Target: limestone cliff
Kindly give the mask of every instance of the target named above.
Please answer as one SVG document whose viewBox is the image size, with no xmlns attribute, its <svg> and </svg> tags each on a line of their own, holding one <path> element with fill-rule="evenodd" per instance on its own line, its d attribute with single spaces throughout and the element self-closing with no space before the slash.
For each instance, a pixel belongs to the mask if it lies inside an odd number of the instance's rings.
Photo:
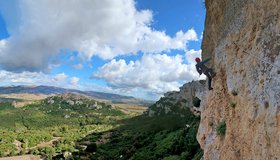
<svg viewBox="0 0 280 160">
<path fill-rule="evenodd" d="M 198 97 L 200 99 L 204 99 L 203 97 L 205 96 L 207 92 L 206 87 L 206 82 L 205 80 L 201 80 L 199 81 L 193 81 L 185 84 L 181 87 L 179 91 L 173 91 L 165 93 L 163 97 L 158 101 L 156 103 L 149 107 L 149 109 L 146 113 L 150 116 L 153 116 L 165 114 L 178 114 L 182 113 L 181 110 L 185 110 L 188 106 L 189 108 L 193 107 L 193 103 L 192 102 L 194 97 Z"/>
<path fill-rule="evenodd" d="M 235 160 L 239 159 L 250 160 L 280 159 L 280 65 L 280 0 L 205 0 L 206 16 L 204 36 L 202 47 L 202 58 L 212 57 L 210 65 L 218 73 L 213 81 L 213 91 L 207 93 L 206 97 L 203 101 L 202 106 L 201 120 L 197 138 L 204 152 L 204 160 Z M 226 121 L 226 131 L 224 136 L 218 135 L 216 129 L 220 121 Z"/>
</svg>

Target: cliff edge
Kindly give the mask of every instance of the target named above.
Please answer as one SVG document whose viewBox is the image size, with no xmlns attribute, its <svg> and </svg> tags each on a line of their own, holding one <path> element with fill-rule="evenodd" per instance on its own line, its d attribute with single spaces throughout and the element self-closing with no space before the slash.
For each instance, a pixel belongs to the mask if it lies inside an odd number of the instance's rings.
<svg viewBox="0 0 280 160">
<path fill-rule="evenodd" d="M 196 96 L 199 99 L 204 99 L 204 98 L 207 93 L 206 86 L 206 82 L 205 80 L 201 80 L 199 81 L 195 81 L 189 82 L 185 84 L 181 87 L 179 91 L 172 91 L 165 93 L 163 97 L 158 101 L 154 104 L 150 106 L 146 113 L 149 117 L 164 115 L 168 114 L 175 115 L 184 116 L 183 112 L 184 110 L 193 109 L 193 100 Z M 200 108 L 197 108 L 198 112 L 198 116 L 200 113 Z"/>
<path fill-rule="evenodd" d="M 205 28 L 202 49 L 202 59 L 212 57 L 209 66 L 213 68 L 217 74 L 213 81 L 213 91 L 208 92 L 202 104 L 201 120 L 197 136 L 197 138 L 204 152 L 204 160 L 230 160 L 243 159 L 262 160 L 279 159 L 280 155 L 279 149 L 280 145 L 280 61 L 280 0 L 275 0 L 267 1 L 261 0 L 205 0 L 206 14 Z M 224 132 L 222 135 L 217 127 L 224 122 Z"/>
</svg>

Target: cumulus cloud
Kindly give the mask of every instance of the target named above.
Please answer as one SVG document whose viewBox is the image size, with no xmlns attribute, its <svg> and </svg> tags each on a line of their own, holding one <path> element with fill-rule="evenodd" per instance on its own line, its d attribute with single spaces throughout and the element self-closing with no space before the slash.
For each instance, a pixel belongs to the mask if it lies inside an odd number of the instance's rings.
<svg viewBox="0 0 280 160">
<path fill-rule="evenodd" d="M 16 73 L 3 70 L 0 70 L 1 87 L 2 86 L 8 86 L 12 84 L 15 85 L 45 85 L 61 87 L 70 88 L 80 89 L 81 87 L 79 84 L 79 78 L 75 77 L 70 77 L 68 76 L 64 73 L 60 73 L 55 75 L 48 75 L 41 72 L 31 72 L 25 71 L 20 73 Z"/>
<path fill-rule="evenodd" d="M 195 59 L 195 58 L 199 57 L 197 58 L 201 58 L 201 50 L 196 50 L 192 49 L 187 51 L 186 50 L 185 57 L 185 58 L 188 62 L 190 64 L 193 66 L 196 64 Z"/>
<path fill-rule="evenodd" d="M 79 52 L 79 57 L 85 60 L 89 60 L 94 55 L 98 56 L 104 59 L 111 59 L 119 55 L 131 54 L 135 54 L 141 51 L 145 53 L 158 53 L 173 49 L 186 50 L 186 42 L 198 39 L 196 33 L 193 28 L 185 32 L 180 30 L 173 36 L 169 36 L 163 31 L 154 30 L 151 26 L 153 19 L 153 15 L 151 10 L 136 10 L 134 0 L 85 0 L 81 1 L 71 0 L 25 0 L 23 1 L 1 1 L 0 10 L 8 26 L 8 31 L 11 35 L 2 46 L 0 52 L 0 63 L 2 68 L 11 71 L 47 71 L 51 62 L 50 59 L 60 52 L 65 49 Z M 10 3 L 14 3 L 12 9 Z M 6 9 L 8 5 L 11 9 Z"/>
<path fill-rule="evenodd" d="M 200 36 L 200 40 L 203 40 L 203 33 L 204 35 L 203 31 Z"/>
<path fill-rule="evenodd" d="M 56 75 L 55 74 L 54 79 L 56 81 L 63 81 L 68 77 L 64 74 L 66 73 L 60 73 Z"/>
<path fill-rule="evenodd" d="M 190 50 L 186 52 L 186 56 L 177 55 L 175 56 L 169 56 L 165 54 L 144 54 L 141 60 L 127 62 L 123 59 L 117 60 L 114 59 L 109 62 L 101 67 L 94 74 L 93 72 L 93 77 L 98 78 L 105 79 L 109 85 L 114 88 L 121 89 L 131 90 L 137 88 L 141 88 L 151 93 L 163 94 L 167 91 L 174 90 L 178 90 L 178 87 L 182 85 L 179 81 L 187 82 L 195 79 L 199 79 L 198 74 L 195 68 L 194 57 L 200 57 L 201 51 Z M 185 58 L 187 57 L 188 63 L 184 63 Z"/>
<path fill-rule="evenodd" d="M 0 40 L 0 56 L 1 56 L 5 53 L 3 53 L 6 46 L 6 40 Z"/>
<path fill-rule="evenodd" d="M 6 43 L 6 41 L 4 40 L 0 40 L 0 49 L 3 49 L 5 47 Z"/>
<path fill-rule="evenodd" d="M 73 68 L 76 69 L 82 69 L 83 67 L 83 65 L 79 63 L 79 64 L 72 65 Z"/>
<path fill-rule="evenodd" d="M 70 84 L 74 85 L 74 86 L 78 85 L 78 83 L 80 79 L 81 78 L 76 77 L 72 77 L 70 80 Z"/>
</svg>

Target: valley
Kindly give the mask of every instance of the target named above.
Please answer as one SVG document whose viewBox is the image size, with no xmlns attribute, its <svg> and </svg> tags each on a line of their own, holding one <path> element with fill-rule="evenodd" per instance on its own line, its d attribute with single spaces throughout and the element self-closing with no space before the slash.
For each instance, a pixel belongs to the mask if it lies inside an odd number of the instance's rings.
<svg viewBox="0 0 280 160">
<path fill-rule="evenodd" d="M 99 101 L 84 95 L 74 93 L 52 94 L 47 96 L 42 94 L 33 95 L 25 93 L 17 94 L 2 94 L 1 97 L 6 100 L 0 101 L 0 157 L 11 157 L 15 159 L 27 158 L 31 159 L 32 155 L 42 159 L 96 159 L 100 160 L 113 159 L 187 159 L 198 159 L 203 155 L 196 138 L 199 121 L 199 117 L 193 115 L 189 108 L 180 107 L 180 104 L 168 104 L 172 112 L 158 116 L 149 116 L 148 107 L 142 104 L 112 103 L 108 101 Z M 166 105 L 164 101 L 158 101 L 157 104 Z M 14 105 L 19 103 L 23 103 L 21 107 Z M 159 110 L 158 113 L 163 113 Z"/>
<path fill-rule="evenodd" d="M 19 108 L 15 108 L 12 104 L 12 102 L 0 102 L 0 130 L 1 134 L 0 149 L 0 156 L 8 156 L 30 154 L 38 154 L 48 156 L 62 153 L 66 151 L 73 152 L 77 151 L 75 144 L 76 141 L 91 133 L 100 133 L 111 129 L 117 126 L 116 121 L 131 116 L 124 113 L 108 104 L 84 97 L 71 94 L 67 94 L 63 95 L 52 96 L 42 100 L 36 101 Z"/>
</svg>

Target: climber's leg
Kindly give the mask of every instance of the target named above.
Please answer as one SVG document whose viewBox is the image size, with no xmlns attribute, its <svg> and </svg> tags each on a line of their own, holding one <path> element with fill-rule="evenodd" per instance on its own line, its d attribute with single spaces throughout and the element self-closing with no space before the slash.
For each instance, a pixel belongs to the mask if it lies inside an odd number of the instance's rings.
<svg viewBox="0 0 280 160">
<path fill-rule="evenodd" d="M 214 69 L 209 68 L 207 72 L 208 72 L 208 73 L 212 78 L 215 77 L 216 73 L 212 70 Z"/>
<path fill-rule="evenodd" d="M 207 69 L 207 71 L 203 73 L 207 76 L 208 82 L 208 89 L 210 90 L 214 89 L 211 87 L 211 84 L 213 76 L 215 76 L 215 74 L 212 69 Z"/>
<path fill-rule="evenodd" d="M 211 87 L 212 78 L 207 76 L 208 80 L 208 89 L 210 90 L 214 89 Z"/>
</svg>

